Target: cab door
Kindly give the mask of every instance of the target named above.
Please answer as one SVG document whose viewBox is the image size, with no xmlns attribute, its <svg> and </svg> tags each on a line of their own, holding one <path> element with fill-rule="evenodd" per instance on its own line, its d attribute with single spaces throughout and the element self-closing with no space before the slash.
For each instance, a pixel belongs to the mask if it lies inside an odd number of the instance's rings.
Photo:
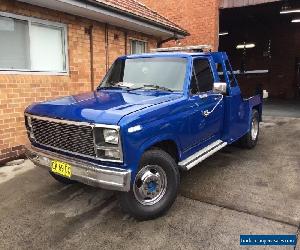
<svg viewBox="0 0 300 250">
<path fill-rule="evenodd" d="M 193 69 L 190 87 L 190 96 L 189 100 L 191 108 L 193 109 L 189 118 L 190 138 L 190 146 L 200 146 L 211 140 L 212 141 L 220 139 L 223 125 L 224 113 L 223 96 L 220 94 L 213 93 L 213 84 L 215 80 L 212 70 L 213 64 L 207 57 L 197 57 L 193 59 Z"/>
</svg>

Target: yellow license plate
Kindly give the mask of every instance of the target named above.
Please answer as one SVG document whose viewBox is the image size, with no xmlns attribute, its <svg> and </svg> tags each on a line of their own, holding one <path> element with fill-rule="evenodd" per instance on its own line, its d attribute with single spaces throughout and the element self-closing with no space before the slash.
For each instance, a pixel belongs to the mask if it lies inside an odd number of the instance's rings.
<svg viewBox="0 0 300 250">
<path fill-rule="evenodd" d="M 66 177 L 70 178 L 72 174 L 72 168 L 70 164 L 62 162 L 56 160 L 52 160 L 51 163 L 51 170 L 52 172 L 63 176 Z"/>
</svg>

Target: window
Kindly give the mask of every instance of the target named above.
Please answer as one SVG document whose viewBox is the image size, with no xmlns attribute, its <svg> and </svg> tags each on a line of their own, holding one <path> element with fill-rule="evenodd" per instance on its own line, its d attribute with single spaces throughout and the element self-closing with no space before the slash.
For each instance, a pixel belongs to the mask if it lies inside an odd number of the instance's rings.
<svg viewBox="0 0 300 250">
<path fill-rule="evenodd" d="M 135 40 L 131 40 L 131 54 L 138 54 L 145 53 L 146 51 L 147 43 L 145 41 Z"/>
<path fill-rule="evenodd" d="M 218 64 L 217 67 L 219 77 L 221 82 L 226 82 L 225 75 L 226 74 L 227 74 L 229 82 L 231 87 L 235 87 L 236 85 L 236 81 L 234 75 L 234 74 L 228 60 L 226 60 L 225 63 L 226 68 L 225 70 L 222 64 Z"/>
<path fill-rule="evenodd" d="M 209 62 L 207 59 L 194 59 L 193 64 L 193 71 L 191 83 L 191 93 L 194 94 L 205 92 L 212 90 L 213 86 L 214 80 Z"/>
<path fill-rule="evenodd" d="M 225 72 L 223 68 L 223 65 L 221 63 L 217 63 L 216 66 L 218 73 L 218 77 L 219 75 L 220 82 L 226 82 L 225 76 L 224 72 Z"/>
<path fill-rule="evenodd" d="M 0 71 L 28 71 L 45 72 L 66 73 L 67 69 L 66 29 L 65 25 L 45 21 L 27 17 L 20 16 L 4 13 L 0 13 Z"/>
<path fill-rule="evenodd" d="M 225 61 L 228 76 L 230 85 L 231 87 L 235 87 L 236 85 L 236 83 L 233 72 L 232 73 L 232 69 L 230 65 L 228 60 L 226 60 L 226 63 Z"/>
<path fill-rule="evenodd" d="M 134 88 L 142 88 L 146 85 L 155 85 L 175 91 L 182 91 L 186 75 L 187 62 L 186 58 L 164 57 L 160 57 L 156 58 L 143 58 L 121 59 L 117 59 L 113 65 L 104 79 L 101 85 L 103 87 L 115 87 L 117 83 L 119 87 Z"/>
</svg>

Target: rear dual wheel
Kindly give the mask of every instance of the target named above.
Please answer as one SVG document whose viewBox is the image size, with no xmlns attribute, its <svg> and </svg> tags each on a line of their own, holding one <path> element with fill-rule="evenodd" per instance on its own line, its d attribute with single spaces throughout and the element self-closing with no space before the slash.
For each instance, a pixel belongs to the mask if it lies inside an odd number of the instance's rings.
<svg viewBox="0 0 300 250">
<path fill-rule="evenodd" d="M 252 113 L 250 128 L 249 132 L 241 138 L 240 142 L 242 147 L 246 148 L 251 149 L 255 147 L 257 143 L 259 134 L 259 114 L 257 110 L 253 108 Z"/>
</svg>

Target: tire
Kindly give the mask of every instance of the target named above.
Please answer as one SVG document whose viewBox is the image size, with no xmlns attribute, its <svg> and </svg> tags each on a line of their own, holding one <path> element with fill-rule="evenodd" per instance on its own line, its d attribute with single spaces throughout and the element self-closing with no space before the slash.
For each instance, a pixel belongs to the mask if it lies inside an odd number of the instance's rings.
<svg viewBox="0 0 300 250">
<path fill-rule="evenodd" d="M 57 181 L 65 185 L 68 185 L 76 183 L 76 181 L 69 179 L 53 173 L 54 172 L 49 172 L 50 175 Z"/>
<path fill-rule="evenodd" d="M 145 152 L 140 162 L 137 174 L 129 192 L 119 194 L 119 199 L 122 210 L 139 220 L 147 220 L 156 218 L 164 214 L 173 204 L 177 196 L 180 180 L 180 176 L 178 167 L 173 158 L 167 153 L 159 149 L 152 149 Z"/>
<path fill-rule="evenodd" d="M 249 132 L 242 137 L 240 141 L 241 146 L 248 149 L 251 149 L 255 147 L 257 143 L 259 134 L 259 114 L 257 110 L 253 109 L 252 112 L 252 116 L 251 121 L 250 128 Z"/>
</svg>

